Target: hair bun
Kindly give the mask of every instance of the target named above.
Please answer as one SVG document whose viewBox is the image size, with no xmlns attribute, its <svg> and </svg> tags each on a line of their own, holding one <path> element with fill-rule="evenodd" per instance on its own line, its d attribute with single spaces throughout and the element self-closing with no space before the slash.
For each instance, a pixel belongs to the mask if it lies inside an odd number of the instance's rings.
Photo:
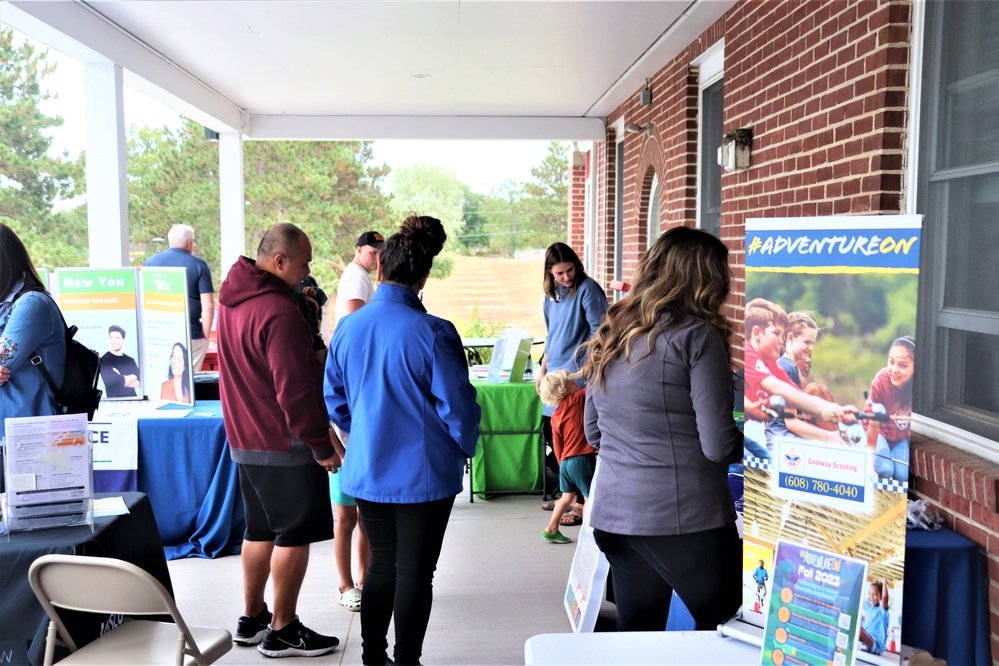
<svg viewBox="0 0 999 666">
<path fill-rule="evenodd" d="M 447 239 L 447 235 L 440 220 L 429 216 L 422 216 L 413 214 L 406 218 L 398 231 L 406 240 L 408 245 L 415 250 L 414 254 L 424 254 L 430 257 L 434 257 L 440 253 Z"/>
</svg>

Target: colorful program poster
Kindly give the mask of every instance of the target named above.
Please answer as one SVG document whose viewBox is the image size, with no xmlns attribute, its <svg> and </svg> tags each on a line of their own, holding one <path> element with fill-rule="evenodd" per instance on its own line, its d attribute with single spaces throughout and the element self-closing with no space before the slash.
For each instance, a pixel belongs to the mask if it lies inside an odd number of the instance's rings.
<svg viewBox="0 0 999 666">
<path fill-rule="evenodd" d="M 187 286 L 184 268 L 148 267 L 141 270 L 144 357 L 143 372 L 149 379 L 148 385 L 149 397 L 182 404 L 193 404 L 194 393 L 187 292 Z"/>
<path fill-rule="evenodd" d="M 589 524 L 589 516 L 596 498 L 593 493 L 587 500 L 589 508 L 585 513 L 569 573 L 564 599 L 564 606 L 574 633 L 586 633 L 594 631 L 605 589 L 609 568 L 609 563 L 596 544 L 593 535 L 593 529 Z M 594 482 L 600 470 L 600 462 L 598 458 L 590 488 L 595 488 Z"/>
<path fill-rule="evenodd" d="M 761 625 L 779 599 L 775 568 L 779 567 L 778 541 L 786 541 L 839 558 L 849 555 L 868 564 L 869 584 L 875 583 L 889 600 L 885 611 L 866 621 L 872 631 L 856 648 L 899 660 L 912 385 L 917 360 L 915 335 L 921 216 L 866 216 L 823 218 L 753 219 L 746 221 L 745 469 L 744 484 L 744 619 Z M 829 420 L 831 406 L 858 412 L 859 421 L 851 426 Z"/>
<path fill-rule="evenodd" d="M 59 305 L 68 324 L 78 326 L 76 339 L 101 354 L 101 387 L 104 399 L 141 399 L 144 395 L 144 379 L 140 370 L 141 349 L 139 343 L 140 337 L 136 290 L 136 268 L 61 268 L 56 270 L 54 280 Z"/>
<path fill-rule="evenodd" d="M 867 568 L 865 561 L 834 554 L 778 539 L 773 578 L 774 598 L 767 613 L 761 660 L 762 665 L 806 664 L 820 666 L 846 666 L 854 663 L 860 630 L 860 608 Z"/>
</svg>

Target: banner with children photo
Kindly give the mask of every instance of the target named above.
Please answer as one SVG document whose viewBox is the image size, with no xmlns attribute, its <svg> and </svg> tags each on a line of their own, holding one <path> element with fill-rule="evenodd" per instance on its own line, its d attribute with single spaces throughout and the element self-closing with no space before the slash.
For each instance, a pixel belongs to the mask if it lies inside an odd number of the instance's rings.
<svg viewBox="0 0 999 666">
<path fill-rule="evenodd" d="M 854 658 L 899 664 L 912 387 L 916 356 L 915 325 L 922 216 L 827 217 L 746 220 L 745 402 L 744 553 L 744 620 L 766 626 L 763 663 L 779 663 L 771 652 L 782 642 L 795 646 L 796 663 L 850 663 Z M 768 614 L 769 607 L 797 597 L 775 572 L 792 570 L 803 549 L 844 561 L 848 558 L 866 563 L 862 595 L 831 589 L 847 579 L 834 576 L 825 581 L 826 593 L 858 606 L 843 609 L 844 617 L 854 614 L 861 620 L 828 626 L 815 620 L 806 605 Z M 778 548 L 778 541 L 799 545 L 795 548 Z"/>
</svg>

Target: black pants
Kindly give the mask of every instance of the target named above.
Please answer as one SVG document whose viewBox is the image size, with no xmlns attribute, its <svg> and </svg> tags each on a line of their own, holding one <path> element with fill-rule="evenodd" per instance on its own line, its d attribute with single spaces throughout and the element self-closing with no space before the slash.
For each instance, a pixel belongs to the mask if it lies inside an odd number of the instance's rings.
<svg viewBox="0 0 999 666">
<path fill-rule="evenodd" d="M 370 546 L 371 560 L 362 592 L 361 617 L 362 658 L 364 664 L 385 664 L 387 656 L 387 631 L 394 612 L 395 618 L 395 645 L 393 658 L 396 664 L 418 664 L 431 612 L 433 596 L 432 584 L 454 497 L 427 503 L 405 504 L 376 503 L 360 499 L 356 500 Z"/>
<path fill-rule="evenodd" d="M 593 537 L 608 559 L 617 610 L 617 627 L 619 631 L 663 631 L 666 626 L 672 593 L 675 589 L 695 620 L 698 630 L 712 630 L 735 614 L 741 604 L 741 572 L 742 546 L 736 527 L 734 523 L 717 529 L 677 536 L 644 536 L 622 535 L 596 530 Z"/>
<path fill-rule="evenodd" d="M 543 481 L 543 500 L 546 501 L 560 497 L 561 493 L 559 485 L 559 464 L 553 450 L 553 439 L 551 423 L 551 417 L 546 416 L 542 416 L 543 445 L 545 454 L 544 459 L 544 467 L 542 471 Z"/>
</svg>

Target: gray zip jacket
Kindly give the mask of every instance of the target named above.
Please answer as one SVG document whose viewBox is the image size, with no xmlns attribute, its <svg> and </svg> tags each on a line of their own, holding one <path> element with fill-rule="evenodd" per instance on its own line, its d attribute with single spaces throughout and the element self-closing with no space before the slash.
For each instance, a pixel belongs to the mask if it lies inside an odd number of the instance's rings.
<svg viewBox="0 0 999 666">
<path fill-rule="evenodd" d="M 600 448 L 600 467 L 594 487 L 590 522 L 593 527 L 610 533 L 645 536 L 689 534 L 717 528 L 735 521 L 736 515 L 727 480 L 727 466 L 743 458 L 743 438 L 733 419 L 732 376 L 724 345 L 718 332 L 706 322 L 682 315 L 669 322 L 667 314 L 662 321 L 667 326 L 657 335 L 651 356 L 645 335 L 634 340 L 630 361 L 621 356 L 606 367 L 604 388 L 592 384 L 587 390 L 584 423 L 587 441 Z"/>
</svg>

